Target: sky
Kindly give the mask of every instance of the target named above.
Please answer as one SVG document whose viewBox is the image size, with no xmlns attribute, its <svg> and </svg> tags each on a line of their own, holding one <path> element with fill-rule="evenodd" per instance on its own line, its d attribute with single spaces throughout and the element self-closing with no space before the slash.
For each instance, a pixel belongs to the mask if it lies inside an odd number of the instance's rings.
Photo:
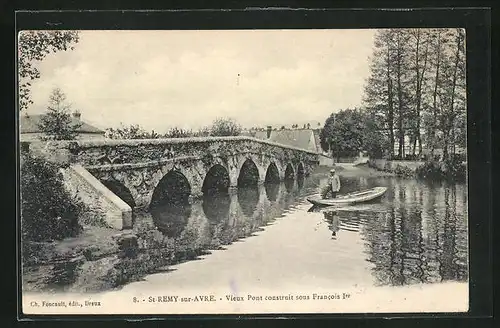
<svg viewBox="0 0 500 328">
<path fill-rule="evenodd" d="M 32 83 L 31 93 L 34 103 L 28 110 L 29 115 L 45 112 L 50 93 L 56 87 L 60 87 L 73 107 L 81 112 L 83 120 L 101 128 L 138 124 L 146 129 L 164 133 L 171 127 L 195 129 L 208 125 L 217 117 L 230 117 L 245 127 L 272 125 L 276 126 L 317 122 L 323 123 L 330 114 L 344 108 L 350 108 L 361 105 L 364 84 L 369 72 L 369 58 L 372 54 L 374 30 L 250 30 L 198 31 L 81 31 L 80 40 L 73 50 L 54 53 L 36 64 L 42 76 Z"/>
</svg>

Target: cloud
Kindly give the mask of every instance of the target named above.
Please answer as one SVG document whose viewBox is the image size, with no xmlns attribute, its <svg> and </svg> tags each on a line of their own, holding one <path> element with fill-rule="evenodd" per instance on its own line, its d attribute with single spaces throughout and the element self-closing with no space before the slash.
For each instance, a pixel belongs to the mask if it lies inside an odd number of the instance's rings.
<svg viewBox="0 0 500 328">
<path fill-rule="evenodd" d="M 48 57 L 39 65 L 42 77 L 33 84 L 32 93 L 35 104 L 30 111 L 42 110 L 52 88 L 58 86 L 66 93 L 73 106 L 82 112 L 82 118 L 103 128 L 117 125 L 137 123 L 149 129 L 164 131 L 175 125 L 195 129 L 210 123 L 215 117 L 230 116 L 246 126 L 273 124 L 299 124 L 303 121 L 324 121 L 331 112 L 360 104 L 364 81 L 368 73 L 368 57 L 371 53 L 373 30 L 339 30 L 291 31 L 83 31 L 80 42 L 73 51 L 57 53 Z"/>
</svg>

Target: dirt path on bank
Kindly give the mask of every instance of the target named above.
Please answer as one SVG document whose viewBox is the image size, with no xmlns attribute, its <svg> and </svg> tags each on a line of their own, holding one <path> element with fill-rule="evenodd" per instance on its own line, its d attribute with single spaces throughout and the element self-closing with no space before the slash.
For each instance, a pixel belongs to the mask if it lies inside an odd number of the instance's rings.
<svg viewBox="0 0 500 328">
<path fill-rule="evenodd" d="M 380 171 L 371 168 L 366 164 L 355 165 L 351 163 L 336 163 L 335 168 L 339 176 L 344 177 L 372 177 L 391 176 L 395 175 L 392 173 Z"/>
</svg>

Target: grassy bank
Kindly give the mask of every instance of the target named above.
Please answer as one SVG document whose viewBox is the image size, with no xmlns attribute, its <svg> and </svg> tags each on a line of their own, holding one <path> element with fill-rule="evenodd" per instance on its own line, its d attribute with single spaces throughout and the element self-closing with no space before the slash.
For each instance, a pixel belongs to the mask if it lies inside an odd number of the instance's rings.
<svg viewBox="0 0 500 328">
<path fill-rule="evenodd" d="M 338 163 L 334 166 L 339 176 L 346 177 L 376 177 L 391 176 L 395 176 L 395 174 L 391 172 L 380 171 L 370 167 L 366 164 L 355 165 L 348 163 Z"/>
</svg>

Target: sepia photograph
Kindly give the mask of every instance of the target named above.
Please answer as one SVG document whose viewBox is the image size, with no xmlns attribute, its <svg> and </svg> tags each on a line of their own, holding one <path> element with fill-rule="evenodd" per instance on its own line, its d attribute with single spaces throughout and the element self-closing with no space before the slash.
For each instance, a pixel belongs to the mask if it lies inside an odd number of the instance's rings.
<svg viewBox="0 0 500 328">
<path fill-rule="evenodd" d="M 18 130 L 20 185 L 19 217 L 22 307 L 23 314 L 198 314 L 467 312 L 469 308 L 469 264 L 467 138 L 466 30 L 462 28 L 390 28 L 382 29 L 126 30 L 24 30 L 18 33 Z"/>
</svg>

